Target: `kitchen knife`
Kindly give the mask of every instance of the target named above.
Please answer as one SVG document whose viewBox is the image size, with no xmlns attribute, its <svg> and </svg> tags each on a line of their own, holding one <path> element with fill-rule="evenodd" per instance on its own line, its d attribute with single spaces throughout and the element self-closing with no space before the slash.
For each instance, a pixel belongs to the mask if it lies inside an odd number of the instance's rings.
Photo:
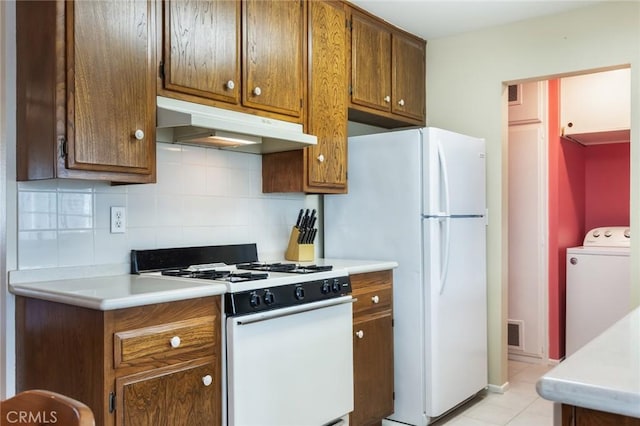
<svg viewBox="0 0 640 426">
<path fill-rule="evenodd" d="M 300 229 L 302 218 L 304 210 L 302 209 L 300 209 L 297 219 L 296 224 L 296 228 Z"/>
</svg>

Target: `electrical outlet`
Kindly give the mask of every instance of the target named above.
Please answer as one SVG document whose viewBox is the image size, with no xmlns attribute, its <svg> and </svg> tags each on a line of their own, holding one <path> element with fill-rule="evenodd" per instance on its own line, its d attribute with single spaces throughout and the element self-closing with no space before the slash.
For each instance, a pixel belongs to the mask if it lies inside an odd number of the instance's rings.
<svg viewBox="0 0 640 426">
<path fill-rule="evenodd" d="M 111 227 L 110 229 L 111 233 L 125 233 L 126 227 L 126 222 L 125 207 L 119 207 L 111 206 Z"/>
</svg>

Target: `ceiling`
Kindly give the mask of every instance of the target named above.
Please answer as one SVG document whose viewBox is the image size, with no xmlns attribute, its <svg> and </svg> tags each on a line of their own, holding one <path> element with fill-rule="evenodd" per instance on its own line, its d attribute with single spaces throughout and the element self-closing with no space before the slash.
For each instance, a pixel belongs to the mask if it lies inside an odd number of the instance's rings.
<svg viewBox="0 0 640 426">
<path fill-rule="evenodd" d="M 444 37 L 489 27 L 563 12 L 569 10 L 587 6 L 607 0 L 505 0 L 349 0 L 354 4 L 413 34 L 417 35 L 427 40 Z"/>
</svg>

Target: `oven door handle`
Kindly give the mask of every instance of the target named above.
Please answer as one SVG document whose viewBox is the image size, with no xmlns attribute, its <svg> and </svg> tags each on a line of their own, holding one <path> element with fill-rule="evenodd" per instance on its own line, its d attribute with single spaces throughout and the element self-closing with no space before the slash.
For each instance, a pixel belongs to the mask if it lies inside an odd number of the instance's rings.
<svg viewBox="0 0 640 426">
<path fill-rule="evenodd" d="M 247 317 L 232 318 L 237 325 L 247 325 L 264 321 L 312 311 L 338 305 L 354 303 L 358 300 L 350 296 L 343 296 L 341 297 L 312 303 L 305 305 L 296 306 L 289 308 L 279 309 L 253 314 Z"/>
</svg>

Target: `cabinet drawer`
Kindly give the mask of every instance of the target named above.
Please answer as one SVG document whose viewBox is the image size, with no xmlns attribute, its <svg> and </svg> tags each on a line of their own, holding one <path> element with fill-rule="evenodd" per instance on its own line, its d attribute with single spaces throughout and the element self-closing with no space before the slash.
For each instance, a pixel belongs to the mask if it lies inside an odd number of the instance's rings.
<svg viewBox="0 0 640 426">
<path fill-rule="evenodd" d="M 216 329 L 219 325 L 214 315 L 187 320 L 114 333 L 114 367 L 143 363 L 151 361 L 160 360 L 167 362 L 174 360 L 180 360 L 180 355 L 189 353 L 192 357 L 194 352 L 200 352 L 204 355 L 211 354 L 216 340 Z"/>
<path fill-rule="evenodd" d="M 353 292 L 353 296 L 357 299 L 354 305 L 354 309 L 353 311 L 354 315 L 364 312 L 372 312 L 391 309 L 392 303 L 392 291 L 391 286 L 372 286 L 368 288 L 359 289 Z"/>
</svg>

